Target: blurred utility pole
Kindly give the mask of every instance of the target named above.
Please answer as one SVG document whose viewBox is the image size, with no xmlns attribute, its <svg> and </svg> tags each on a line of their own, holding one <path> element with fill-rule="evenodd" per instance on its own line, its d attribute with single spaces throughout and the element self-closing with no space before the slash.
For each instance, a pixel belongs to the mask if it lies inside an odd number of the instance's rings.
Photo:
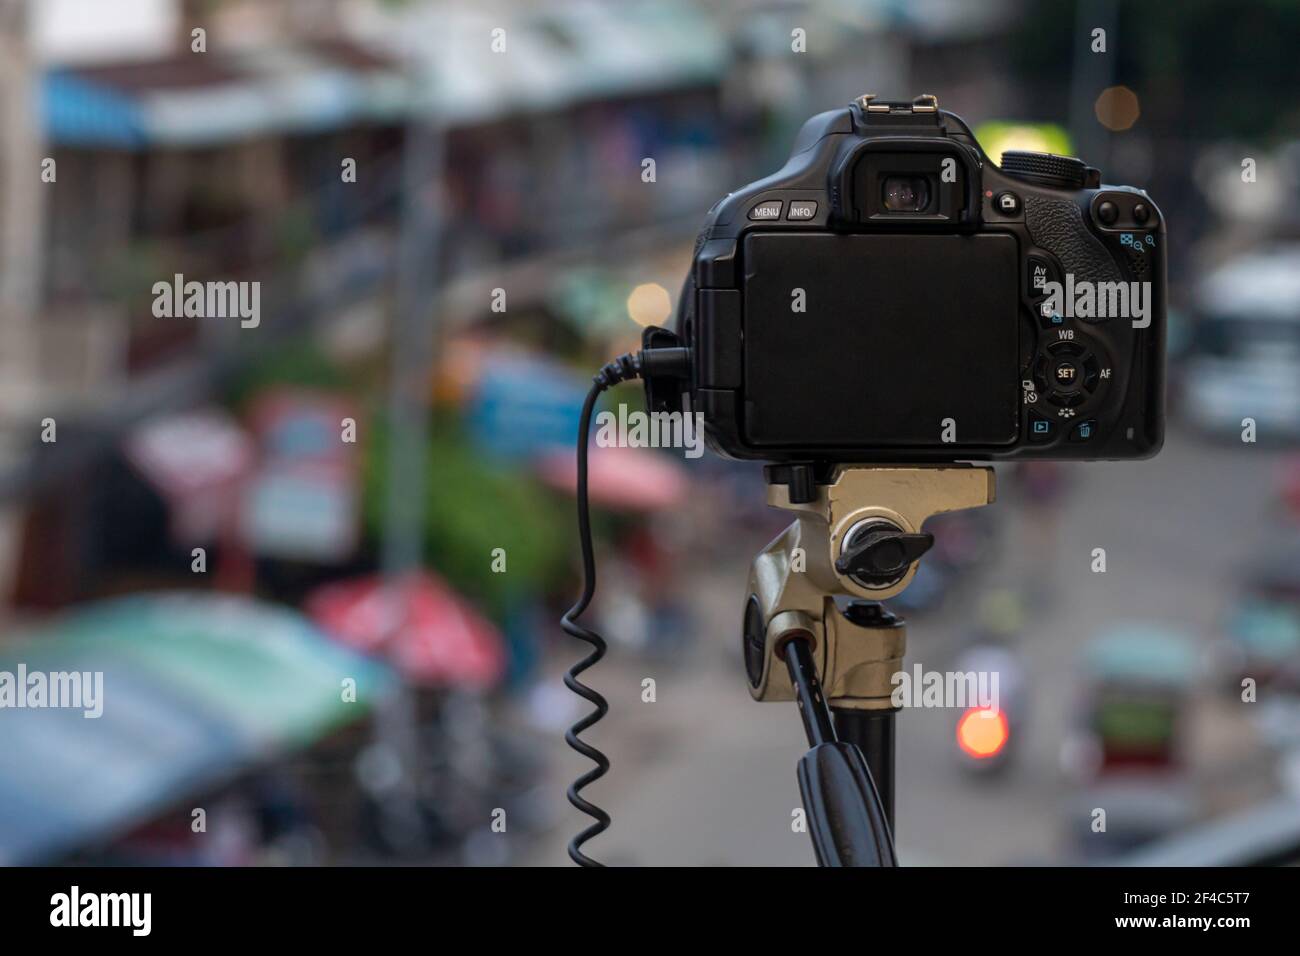
<svg viewBox="0 0 1300 956">
<path fill-rule="evenodd" d="M 0 0 L 0 233 L 0 424 L 32 412 L 40 380 L 37 323 L 43 277 L 42 242 L 43 189 L 55 187 L 43 184 L 41 177 L 41 144 L 43 138 L 37 106 L 39 99 L 39 70 L 32 53 L 29 34 L 29 0 Z"/>
<path fill-rule="evenodd" d="M 396 294 L 391 328 L 390 381 L 387 421 L 387 479 L 382 561 L 385 581 L 389 587 L 389 624 L 394 634 L 407 626 L 408 605 L 400 585 L 419 570 L 423 562 L 430 431 L 431 388 L 436 352 L 435 306 L 442 227 L 441 195 L 443 172 L 444 131 L 418 105 L 406 129 L 402 165 L 402 211 L 397 262 Z M 417 804 L 421 765 L 417 715 L 409 688 L 401 686 L 381 707 L 377 717 L 378 744 L 399 770 L 397 786 L 387 806 L 389 832 L 403 835 L 403 845 L 418 848 L 423 841 Z M 417 105 L 424 101 L 422 84 L 416 84 L 412 96 Z"/>
<path fill-rule="evenodd" d="M 1118 9 L 1116 0 L 1077 0 L 1076 21 L 1072 40 L 1074 49 L 1071 76 L 1069 125 L 1075 155 L 1106 173 L 1108 165 L 1111 134 L 1100 122 L 1095 113 L 1095 102 L 1105 88 L 1114 85 L 1118 52 Z M 1105 31 L 1106 45 L 1104 53 L 1093 52 L 1093 31 L 1099 28 Z"/>
</svg>

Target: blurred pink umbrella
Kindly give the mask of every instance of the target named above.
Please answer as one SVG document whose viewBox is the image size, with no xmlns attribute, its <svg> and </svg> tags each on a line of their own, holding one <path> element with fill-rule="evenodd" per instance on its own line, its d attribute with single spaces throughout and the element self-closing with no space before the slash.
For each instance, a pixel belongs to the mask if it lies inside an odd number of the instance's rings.
<svg viewBox="0 0 1300 956">
<path fill-rule="evenodd" d="M 330 636 L 350 647 L 387 658 L 411 682 L 429 686 L 490 686 L 501 678 L 505 665 L 503 643 L 498 630 L 437 576 L 423 570 L 388 583 L 379 574 L 323 586 L 308 596 L 304 609 Z"/>
<path fill-rule="evenodd" d="M 591 503 L 613 509 L 650 511 L 671 506 L 680 502 L 685 495 L 687 484 L 681 468 L 664 455 L 649 449 L 593 446 L 589 450 L 588 471 L 588 489 Z M 573 451 L 549 453 L 537 460 L 538 475 L 549 485 L 573 493 L 576 488 L 577 467 Z"/>
</svg>

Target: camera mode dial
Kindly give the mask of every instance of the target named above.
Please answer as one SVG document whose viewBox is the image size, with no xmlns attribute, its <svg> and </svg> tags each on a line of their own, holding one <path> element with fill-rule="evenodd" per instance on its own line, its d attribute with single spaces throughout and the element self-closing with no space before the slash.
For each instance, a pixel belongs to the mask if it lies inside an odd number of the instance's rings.
<svg viewBox="0 0 1300 956">
<path fill-rule="evenodd" d="M 1029 182 L 1054 188 L 1075 189 L 1082 188 L 1087 181 L 1088 166 L 1077 158 L 1039 152 L 1013 150 L 1002 152 L 1001 170 L 1008 175 Z"/>
</svg>

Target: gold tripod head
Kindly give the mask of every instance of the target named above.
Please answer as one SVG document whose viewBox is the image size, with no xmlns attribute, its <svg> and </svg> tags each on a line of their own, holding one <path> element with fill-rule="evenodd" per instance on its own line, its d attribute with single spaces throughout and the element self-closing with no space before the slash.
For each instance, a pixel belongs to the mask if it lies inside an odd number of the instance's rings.
<svg viewBox="0 0 1300 956">
<path fill-rule="evenodd" d="M 809 639 L 826 697 L 835 708 L 888 709 L 893 676 L 901 667 L 906 642 L 903 623 L 871 605 L 854 605 L 847 616 L 836 608 L 836 595 L 864 602 L 885 600 L 902 592 L 914 578 L 918 560 L 934 539 L 922 530 L 923 523 L 935 514 L 987 505 L 995 499 L 994 471 L 986 466 L 951 464 L 928 466 L 837 466 L 827 481 L 791 502 L 791 484 L 769 484 L 768 503 L 795 513 L 797 519 L 752 561 L 745 619 L 745 658 L 752 696 L 758 700 L 794 700 L 795 692 L 782 658 L 782 645 L 795 635 Z"/>
</svg>

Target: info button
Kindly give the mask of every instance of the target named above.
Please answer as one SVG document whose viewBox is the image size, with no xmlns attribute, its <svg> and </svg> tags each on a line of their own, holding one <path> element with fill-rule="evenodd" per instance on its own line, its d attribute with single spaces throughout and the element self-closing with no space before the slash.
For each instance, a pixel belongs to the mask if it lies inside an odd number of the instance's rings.
<svg viewBox="0 0 1300 956">
<path fill-rule="evenodd" d="M 783 204 L 781 200 L 773 200 L 759 203 L 749 210 L 748 219 L 758 221 L 767 221 L 778 220 L 781 215 Z"/>
<path fill-rule="evenodd" d="M 791 221 L 810 220 L 816 215 L 817 209 L 817 203 L 814 201 L 792 201 L 786 218 Z"/>
</svg>

